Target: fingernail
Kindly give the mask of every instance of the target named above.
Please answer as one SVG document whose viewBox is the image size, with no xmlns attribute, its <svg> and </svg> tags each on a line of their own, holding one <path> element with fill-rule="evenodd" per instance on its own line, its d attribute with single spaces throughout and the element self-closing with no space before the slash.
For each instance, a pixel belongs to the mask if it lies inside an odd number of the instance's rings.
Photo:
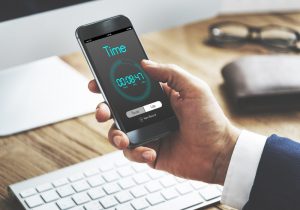
<svg viewBox="0 0 300 210">
<path fill-rule="evenodd" d="M 149 65 L 153 65 L 158 64 L 156 62 L 149 60 L 144 59 L 143 62 L 144 64 Z"/>
<path fill-rule="evenodd" d="M 120 147 L 121 141 L 121 137 L 119 136 L 115 136 L 113 137 L 113 141 L 115 145 L 115 146 Z"/>
<path fill-rule="evenodd" d="M 152 161 L 152 156 L 153 156 L 151 151 L 147 151 L 143 153 L 142 156 L 146 161 Z"/>
</svg>

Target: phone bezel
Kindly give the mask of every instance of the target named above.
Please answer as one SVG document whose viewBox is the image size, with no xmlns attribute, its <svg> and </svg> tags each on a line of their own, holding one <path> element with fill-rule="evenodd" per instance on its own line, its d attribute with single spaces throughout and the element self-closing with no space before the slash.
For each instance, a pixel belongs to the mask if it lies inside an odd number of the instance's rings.
<svg viewBox="0 0 300 210">
<path fill-rule="evenodd" d="M 128 27 L 133 27 L 132 24 L 128 18 L 122 15 L 117 15 L 119 16 L 116 16 L 99 21 L 84 25 L 81 26 L 76 29 L 76 37 L 80 39 L 81 40 L 86 40 L 94 37 L 100 34 L 107 34 L 111 32 L 115 31 Z"/>
<path fill-rule="evenodd" d="M 173 131 L 178 129 L 178 123 L 177 119 L 175 115 L 171 117 L 161 121 L 138 129 L 132 131 L 126 132 L 124 125 L 119 116 L 115 115 L 115 109 L 114 105 L 109 102 L 101 85 L 89 58 L 87 51 L 82 41 L 97 37 L 95 36 L 106 34 L 123 29 L 128 27 L 132 27 L 134 31 L 134 29 L 130 20 L 126 17 L 122 15 L 118 15 L 110 18 L 88 24 L 78 27 L 76 31 L 76 37 L 92 72 L 95 79 L 102 93 L 105 102 L 109 105 L 112 110 L 112 116 L 118 129 L 119 129 L 126 133 L 130 140 L 130 147 L 134 147 L 145 144 L 145 143 L 156 140 L 161 137 Z M 143 50 L 146 60 L 147 56 L 140 42 L 141 47 Z M 146 139 L 141 142 L 139 140 L 141 139 Z M 157 133 L 157 136 L 152 134 Z M 137 39 L 138 37 L 136 33 Z"/>
</svg>

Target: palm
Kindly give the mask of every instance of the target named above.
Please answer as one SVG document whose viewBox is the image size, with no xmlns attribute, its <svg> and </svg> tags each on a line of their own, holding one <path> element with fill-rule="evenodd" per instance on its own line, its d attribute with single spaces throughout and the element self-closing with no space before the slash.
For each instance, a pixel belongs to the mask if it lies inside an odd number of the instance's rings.
<svg viewBox="0 0 300 210">
<path fill-rule="evenodd" d="M 213 151 L 209 148 L 214 146 L 220 138 L 220 134 L 227 125 L 227 121 L 225 117 L 214 99 L 213 99 L 207 94 L 207 90 L 203 90 L 206 86 L 202 87 L 198 85 L 198 88 L 183 97 L 179 97 L 178 94 L 173 94 L 169 97 L 177 97 L 174 99 L 170 99 L 180 123 L 180 127 L 178 131 L 154 144 L 152 148 L 156 150 L 158 159 L 152 166 L 158 169 L 167 171 L 181 177 L 192 179 L 211 181 L 207 179 L 213 178 L 213 174 L 202 172 L 199 171 L 200 166 L 209 169 L 213 166 L 214 159 L 210 159 Z M 218 122 L 219 126 L 211 126 L 211 124 Z M 208 113 L 213 108 L 215 114 Z M 199 84 L 199 81 L 194 81 L 198 84 Z M 213 171 L 211 170 L 202 170 L 205 171 Z M 219 116 L 224 116 L 223 118 Z"/>
</svg>

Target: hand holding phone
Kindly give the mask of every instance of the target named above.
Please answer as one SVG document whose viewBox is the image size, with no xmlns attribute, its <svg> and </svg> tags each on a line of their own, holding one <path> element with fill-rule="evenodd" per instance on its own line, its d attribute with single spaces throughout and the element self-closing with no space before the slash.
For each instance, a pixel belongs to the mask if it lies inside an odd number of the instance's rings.
<svg viewBox="0 0 300 210">
<path fill-rule="evenodd" d="M 169 97 L 172 106 L 179 120 L 180 128 L 178 131 L 157 141 L 132 149 L 128 149 L 129 140 L 125 133 L 117 129 L 113 126 L 108 133 L 109 141 L 116 147 L 122 150 L 127 158 L 133 161 L 147 163 L 156 169 L 163 170 L 178 176 L 212 183 L 224 184 L 224 180 L 234 146 L 237 139 L 241 131 L 233 126 L 224 114 L 213 95 L 207 84 L 203 81 L 191 75 L 179 67 L 174 65 L 170 65 L 160 64 L 148 61 L 143 61 L 142 66 L 151 78 L 166 83 L 163 86 Z M 102 103 L 96 113 L 96 116 L 99 122 L 104 122 L 108 120 L 111 114 L 106 104 Z M 92 80 L 89 87 L 93 92 L 97 92 L 95 83 Z"/>
<path fill-rule="evenodd" d="M 139 63 L 144 59 L 148 59 L 129 19 L 123 16 L 117 16 L 112 18 L 79 27 L 76 32 L 77 39 L 87 60 L 105 100 L 109 106 L 112 112 L 112 116 L 118 129 L 122 130 L 129 137 L 130 143 L 129 147 L 135 147 L 160 138 L 178 129 L 178 122 L 167 97 L 159 82 L 152 80 Z"/>
</svg>

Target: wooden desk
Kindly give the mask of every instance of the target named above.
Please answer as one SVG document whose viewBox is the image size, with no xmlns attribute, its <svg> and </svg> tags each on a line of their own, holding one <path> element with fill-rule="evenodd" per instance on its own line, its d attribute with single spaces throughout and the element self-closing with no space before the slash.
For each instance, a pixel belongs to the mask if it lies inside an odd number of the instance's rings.
<svg viewBox="0 0 300 210">
<path fill-rule="evenodd" d="M 281 114 L 259 114 L 247 116 L 238 116 L 231 113 L 224 99 L 220 86 L 223 82 L 220 71 L 223 65 L 232 60 L 244 55 L 269 53 L 264 48 L 247 46 L 239 49 L 226 50 L 209 47 L 204 45 L 203 42 L 207 37 L 207 28 L 212 23 L 223 20 L 234 20 L 255 25 L 276 24 L 280 24 L 292 27 L 300 31 L 300 14 L 295 13 L 293 14 L 249 15 L 229 16 L 224 16 L 156 33 L 153 33 L 142 36 L 142 42 L 148 54 L 151 59 L 165 63 L 175 63 L 183 67 L 204 80 L 210 85 L 221 106 L 225 111 L 227 115 L 237 126 L 267 135 L 274 133 L 296 139 L 300 137 L 300 112 L 287 113 Z M 0 139 L 0 210 L 6 210 L 19 209 L 8 198 L 7 189 L 7 185 L 17 182 L 95 157 L 111 152 L 115 149 L 107 143 L 106 137 L 108 129 L 111 123 L 99 124 L 95 121 L 93 113 L 86 116 L 80 117 L 30 131 Z M 78 52 L 62 58 L 88 77 L 92 79 L 85 61 L 81 54 Z M 219 205 L 209 209 L 225 209 L 226 207 Z M 23 111 L 20 105 L 20 109 L 14 111 L 19 112 Z"/>
</svg>

